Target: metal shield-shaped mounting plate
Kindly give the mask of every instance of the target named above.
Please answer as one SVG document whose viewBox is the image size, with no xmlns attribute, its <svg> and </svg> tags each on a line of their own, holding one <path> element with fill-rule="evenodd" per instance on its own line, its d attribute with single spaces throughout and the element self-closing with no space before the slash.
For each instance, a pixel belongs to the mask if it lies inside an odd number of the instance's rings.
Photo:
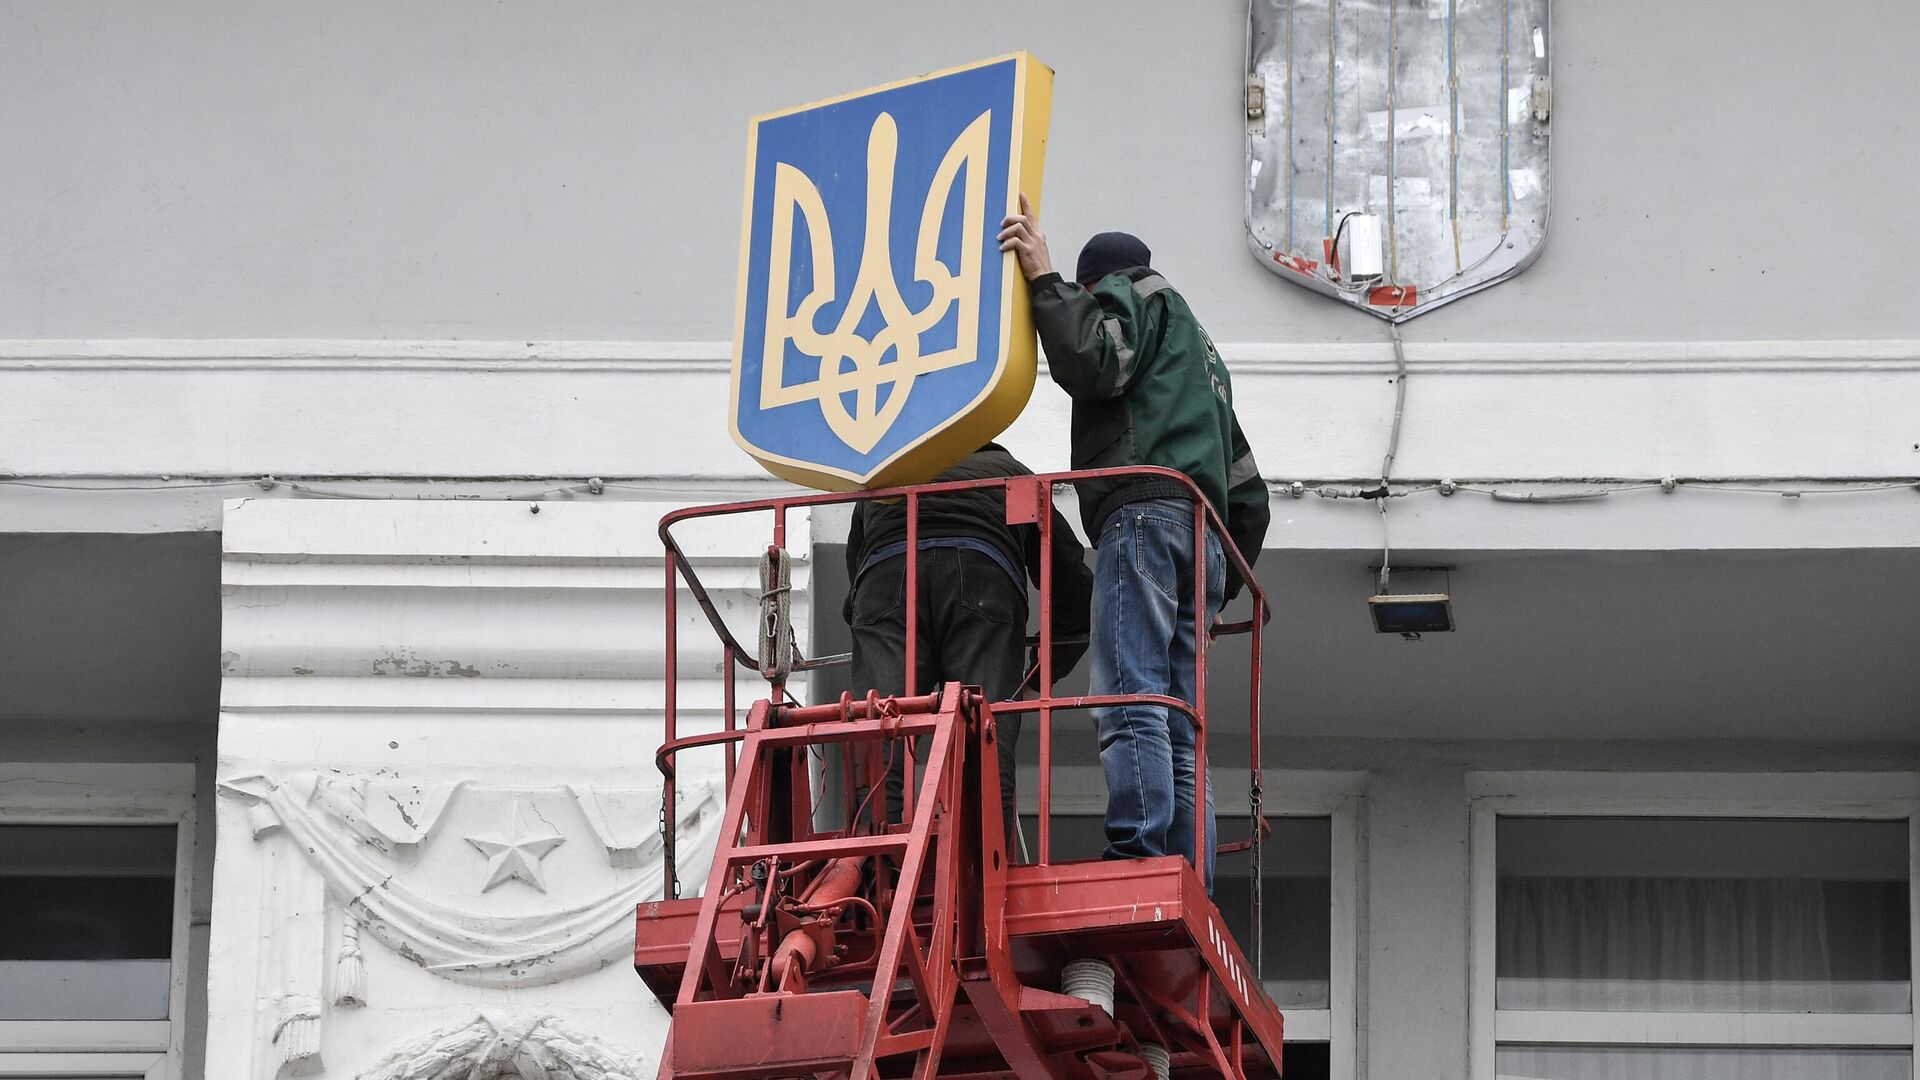
<svg viewBox="0 0 1920 1080">
<path fill-rule="evenodd" d="M 1388 319 L 1401 321 L 1517 274 L 1539 254 L 1548 228 L 1551 121 L 1549 0 L 1251 0 L 1248 95 L 1247 224 L 1250 245 L 1263 264 L 1288 280 Z"/>
<path fill-rule="evenodd" d="M 734 439 L 770 472 L 797 483 L 837 490 L 917 482 L 931 477 L 1011 424 L 1030 396 L 1037 364 L 1026 287 L 1012 256 L 998 251 L 998 227 L 1023 190 L 1038 203 L 1051 85 L 1051 71 L 1023 52 L 754 119 L 750 146 L 730 417 Z"/>
</svg>

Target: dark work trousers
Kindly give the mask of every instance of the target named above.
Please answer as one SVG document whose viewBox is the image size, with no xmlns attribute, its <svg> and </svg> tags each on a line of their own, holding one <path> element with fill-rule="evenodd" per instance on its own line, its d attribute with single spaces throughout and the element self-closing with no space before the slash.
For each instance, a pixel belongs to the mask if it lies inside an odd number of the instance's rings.
<svg viewBox="0 0 1920 1080">
<path fill-rule="evenodd" d="M 915 693 L 925 694 L 946 681 L 981 686 L 990 702 L 1014 697 L 1023 679 L 1028 595 L 997 562 L 981 552 L 950 548 L 930 548 L 920 551 Z M 858 578 L 853 601 L 850 689 L 857 698 L 871 688 L 883 696 L 903 693 L 905 669 L 905 555 L 876 564 Z M 1016 758 L 1020 716 L 1000 716 L 995 740 L 999 758 L 1002 812 L 1010 855 L 1013 849 Z M 885 782 L 888 820 L 901 820 L 904 762 L 897 759 Z M 916 761 L 924 760 L 926 738 L 916 743 Z"/>
</svg>

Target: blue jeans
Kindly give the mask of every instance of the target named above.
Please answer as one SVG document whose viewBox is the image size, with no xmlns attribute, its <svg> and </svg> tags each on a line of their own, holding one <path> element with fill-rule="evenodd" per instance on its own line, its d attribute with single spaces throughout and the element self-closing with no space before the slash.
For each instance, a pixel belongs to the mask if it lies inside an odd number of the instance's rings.
<svg viewBox="0 0 1920 1080">
<path fill-rule="evenodd" d="M 1195 700 L 1196 619 L 1193 573 L 1193 505 L 1184 499 L 1153 499 L 1126 504 L 1109 515 L 1098 536 L 1092 604 L 1090 694 L 1162 694 L 1191 703 Z M 1213 877 L 1215 838 L 1214 802 L 1210 781 L 1204 794 L 1205 859 L 1197 861 L 1194 854 L 1195 731 L 1187 716 L 1159 705 L 1132 704 L 1095 710 L 1101 761 L 1109 792 L 1105 826 L 1108 858 L 1150 857 L 1178 852 L 1199 868 L 1210 892 Z M 1204 609 L 1208 625 L 1221 606 L 1227 567 L 1218 538 L 1207 534 Z"/>
</svg>

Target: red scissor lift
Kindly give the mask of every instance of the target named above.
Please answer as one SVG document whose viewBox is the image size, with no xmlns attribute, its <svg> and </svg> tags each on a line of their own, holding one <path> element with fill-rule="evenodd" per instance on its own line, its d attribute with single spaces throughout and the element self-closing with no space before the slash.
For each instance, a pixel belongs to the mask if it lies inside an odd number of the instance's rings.
<svg viewBox="0 0 1920 1080">
<path fill-rule="evenodd" d="M 657 760 L 665 776 L 664 822 L 675 822 L 675 754 L 692 747 L 725 745 L 728 797 L 701 896 L 644 904 L 638 909 L 635 968 L 673 1015 L 660 1070 L 661 1080 L 745 1080 L 774 1077 L 1149 1080 L 1156 1076 L 1256 1079 L 1279 1076 L 1283 1020 L 1189 864 L 1178 856 L 1122 861 L 1052 861 L 1050 818 L 1053 719 L 1123 701 L 1154 701 L 1190 715 L 1201 738 L 1197 769 L 1206 774 L 1206 650 L 1199 658 L 1197 708 L 1172 698 L 1054 695 L 1050 561 L 1042 559 L 1038 698 L 988 703 L 977 687 L 914 688 L 916 605 L 906 613 L 906 694 L 845 696 L 833 704 L 799 705 L 784 691 L 787 675 L 846 659 L 797 657 L 785 619 L 787 514 L 794 509 L 868 498 L 904 499 L 907 510 L 907 596 L 917 597 L 918 510 L 927 496 L 973 488 L 1004 487 L 1009 524 L 1034 524 L 1050 545 L 1053 484 L 1114 475 L 1162 475 L 1192 490 L 1196 555 L 1205 529 L 1213 529 L 1252 595 L 1251 618 L 1211 628 L 1214 635 L 1246 635 L 1250 651 L 1251 836 L 1220 850 L 1251 850 L 1257 956 L 1260 869 L 1259 629 L 1268 615 L 1267 600 L 1208 503 L 1184 476 L 1164 469 L 1097 470 L 845 494 L 786 497 L 674 511 L 659 526 L 666 553 L 666 732 Z M 688 519 L 771 514 L 771 544 L 762 563 L 762 616 L 753 650 L 742 645 L 725 625 L 674 538 L 673 527 Z M 676 593 L 683 579 L 722 642 L 725 730 L 681 737 L 676 730 Z M 1037 714 L 1039 747 L 1037 862 L 1015 866 L 1005 847 L 995 750 L 996 718 L 1015 712 Z M 810 755 L 838 743 L 852 781 L 840 785 L 844 827 L 817 830 Z M 912 777 L 914 737 L 930 736 L 922 779 L 909 785 L 901 822 L 888 824 L 880 792 L 888 761 L 902 757 Z M 1063 969 L 1074 959 L 1105 960 L 1114 974 L 1111 1007 L 1099 979 L 1063 993 Z M 740 666 L 768 679 L 768 691 L 736 726 L 734 672 Z M 679 893 L 671 828 L 665 830 L 669 897 Z M 1195 558 L 1196 595 L 1204 595 L 1204 558 Z M 1195 813 L 1197 850 L 1204 840 L 1202 815 Z"/>
</svg>

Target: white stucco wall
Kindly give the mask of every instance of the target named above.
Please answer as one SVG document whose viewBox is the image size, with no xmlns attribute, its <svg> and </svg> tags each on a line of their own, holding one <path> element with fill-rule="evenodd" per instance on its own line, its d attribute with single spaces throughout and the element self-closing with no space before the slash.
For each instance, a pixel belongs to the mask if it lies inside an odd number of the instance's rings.
<svg viewBox="0 0 1920 1080">
<path fill-rule="evenodd" d="M 0 423 L 0 468 L 31 475 L 753 475 L 721 433 L 746 124 L 751 114 L 982 56 L 1026 47 L 1058 69 L 1044 218 L 1063 262 L 1094 229 L 1125 226 L 1145 236 L 1228 354 L 1254 446 L 1271 479 L 1364 477 L 1377 470 L 1392 400 L 1383 325 L 1291 287 L 1255 265 L 1241 241 L 1243 5 L 970 6 L 934 12 L 849 1 L 805 6 L 344 4 L 297 10 L 201 0 L 180 5 L 8 3 L 0 59 L 0 144 L 18 148 L 1 166 L 0 391 L 21 406 Z M 1920 30 L 1920 8 L 1894 0 L 1822 8 L 1781 2 L 1746 20 L 1710 7 L 1636 2 L 1555 11 L 1555 225 L 1543 259 L 1515 281 L 1407 325 L 1411 388 L 1399 472 L 1407 477 L 1896 476 L 1916 472 L 1920 312 L 1896 299 L 1920 287 L 1920 220 L 1902 210 L 1920 152 L 1903 116 L 1841 102 L 1895 100 L 1914 76 L 1897 51 Z M 1043 382 L 1014 446 L 1039 464 L 1059 464 L 1063 399 Z M 663 399 L 685 422 L 640 422 Z"/>
<path fill-rule="evenodd" d="M 1088 7 L 995 1 L 926 11 L 867 0 L 713 5 L 348 3 L 293 9 L 211 0 L 167 4 L 8 1 L 0 53 L 0 143 L 17 148 L 0 168 L 0 247 L 20 253 L 0 273 L 0 337 L 412 337 L 715 340 L 728 337 L 747 116 L 979 57 L 1027 48 L 1058 70 L 1045 219 L 1068 255 L 1093 230 L 1126 226 L 1143 235 L 1221 341 L 1377 341 L 1379 325 L 1291 291 L 1256 266 L 1240 241 L 1245 4 L 1226 0 L 1173 7 L 1142 0 Z M 1915 78 L 1905 60 L 1920 10 L 1899 0 L 1816 6 L 1775 0 L 1736 13 L 1714 4 L 1555 5 L 1554 231 L 1545 258 L 1517 282 L 1414 326 L 1422 340 L 1503 341 L 1920 337 L 1920 312 L 1896 301 L 1916 282 L 1920 222 L 1902 210 L 1920 166 L 1920 140 L 1897 107 Z"/>
</svg>

